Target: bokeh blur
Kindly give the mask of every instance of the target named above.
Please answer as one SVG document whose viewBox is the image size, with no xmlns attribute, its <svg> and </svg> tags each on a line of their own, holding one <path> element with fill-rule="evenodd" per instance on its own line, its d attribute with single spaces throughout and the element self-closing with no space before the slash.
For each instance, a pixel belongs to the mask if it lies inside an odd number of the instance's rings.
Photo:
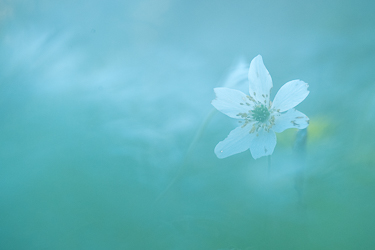
<svg viewBox="0 0 375 250">
<path fill-rule="evenodd" d="M 173 0 L 64 0 L 0 0 L 0 249 L 218 249 L 222 250 L 303 249 L 375 249 L 375 89 L 375 2 L 370 0 L 317 0 L 313 1 L 239 0 L 191 1 Z M 298 139 L 296 130 L 290 129 L 278 135 L 278 141 L 269 168 L 267 156 L 254 161 L 249 151 L 219 160 L 214 153 L 214 148 L 236 125 L 232 119 L 214 110 L 210 102 L 215 98 L 213 88 L 226 85 L 246 91 L 247 87 L 243 72 L 257 54 L 261 54 L 274 83 L 271 98 L 286 81 L 300 79 L 310 84 L 310 95 L 296 108 L 310 118 L 306 142 Z"/>
</svg>

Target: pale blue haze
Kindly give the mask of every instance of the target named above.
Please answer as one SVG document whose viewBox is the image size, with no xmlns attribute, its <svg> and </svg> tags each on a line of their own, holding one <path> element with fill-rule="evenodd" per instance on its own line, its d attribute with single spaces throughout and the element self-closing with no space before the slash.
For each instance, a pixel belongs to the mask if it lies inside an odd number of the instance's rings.
<svg viewBox="0 0 375 250">
<path fill-rule="evenodd" d="M 237 250 L 290 249 L 375 249 L 375 128 L 375 2 L 368 0 L 266 1 L 244 0 L 232 1 L 126 0 L 98 1 L 0 0 L 0 250 L 74 249 L 204 249 Z M 269 170 L 267 156 L 254 160 L 248 151 L 223 159 L 217 159 L 213 148 L 239 124 L 213 108 L 214 88 L 226 86 L 246 92 L 249 86 L 228 82 L 228 76 L 237 65 L 247 65 L 260 53 L 273 81 L 271 101 L 284 83 L 299 78 L 309 84 L 310 95 L 295 108 L 310 117 L 306 144 L 303 130 L 296 141 L 296 130 L 290 129 L 279 134 Z"/>
</svg>

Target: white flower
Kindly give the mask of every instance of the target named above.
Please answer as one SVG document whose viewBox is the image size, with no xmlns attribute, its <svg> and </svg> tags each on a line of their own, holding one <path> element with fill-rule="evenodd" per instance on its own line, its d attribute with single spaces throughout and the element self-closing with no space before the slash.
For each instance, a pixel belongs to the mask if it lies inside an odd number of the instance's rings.
<svg viewBox="0 0 375 250">
<path fill-rule="evenodd" d="M 239 119 L 241 125 L 230 132 L 226 139 L 218 143 L 215 148 L 215 152 L 218 158 L 224 158 L 244 151 L 249 149 L 254 159 L 264 156 L 272 154 L 276 145 L 276 137 L 275 132 L 280 133 L 289 128 L 305 129 L 309 123 L 309 118 L 304 114 L 294 109 L 294 107 L 303 101 L 309 93 L 308 88 L 308 84 L 299 80 L 295 80 L 288 82 L 282 86 L 276 95 L 273 102 L 270 101 L 270 91 L 273 86 L 271 77 L 263 63 L 262 57 L 258 54 L 251 62 L 248 74 L 249 84 L 249 96 L 237 90 L 226 88 L 215 88 L 216 99 L 212 101 L 212 105 L 218 110 L 232 118 Z"/>
</svg>

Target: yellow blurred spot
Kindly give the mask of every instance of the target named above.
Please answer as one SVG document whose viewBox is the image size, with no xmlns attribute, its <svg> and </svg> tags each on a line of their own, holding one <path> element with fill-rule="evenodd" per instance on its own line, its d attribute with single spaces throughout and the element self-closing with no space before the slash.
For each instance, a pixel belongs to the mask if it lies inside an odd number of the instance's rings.
<svg viewBox="0 0 375 250">
<path fill-rule="evenodd" d="M 319 141 L 324 140 L 330 137 L 333 133 L 334 129 L 336 126 L 335 122 L 330 118 L 326 116 L 318 116 L 314 117 L 310 117 L 310 123 L 307 129 L 308 130 L 307 137 L 307 141 L 308 145 L 313 145 Z M 276 133 L 277 137 L 277 144 L 282 147 L 289 147 L 293 146 L 298 129 L 292 128 L 294 129 L 288 129 L 281 133 Z"/>
<path fill-rule="evenodd" d="M 331 137 L 332 136 L 336 126 L 337 126 L 333 119 L 326 116 L 316 116 L 318 117 L 314 117 L 310 118 L 310 123 L 307 129 L 308 129 L 308 138 L 307 140 L 308 144 L 313 144 L 319 141 L 324 140 Z"/>
</svg>

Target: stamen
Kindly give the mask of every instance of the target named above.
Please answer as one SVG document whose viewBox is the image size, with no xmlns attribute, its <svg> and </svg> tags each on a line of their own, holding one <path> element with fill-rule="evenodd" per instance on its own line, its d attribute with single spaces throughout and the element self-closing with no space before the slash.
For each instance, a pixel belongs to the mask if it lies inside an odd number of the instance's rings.
<svg viewBox="0 0 375 250">
<path fill-rule="evenodd" d="M 248 115 L 246 113 L 239 113 L 235 116 L 241 116 L 239 117 L 246 118 Z"/>
<path fill-rule="evenodd" d="M 250 101 L 255 102 L 255 99 L 252 97 L 248 95 L 246 96 Z"/>
<path fill-rule="evenodd" d="M 255 125 L 255 123 L 250 131 L 250 133 L 254 133 L 256 129 Z"/>
</svg>

